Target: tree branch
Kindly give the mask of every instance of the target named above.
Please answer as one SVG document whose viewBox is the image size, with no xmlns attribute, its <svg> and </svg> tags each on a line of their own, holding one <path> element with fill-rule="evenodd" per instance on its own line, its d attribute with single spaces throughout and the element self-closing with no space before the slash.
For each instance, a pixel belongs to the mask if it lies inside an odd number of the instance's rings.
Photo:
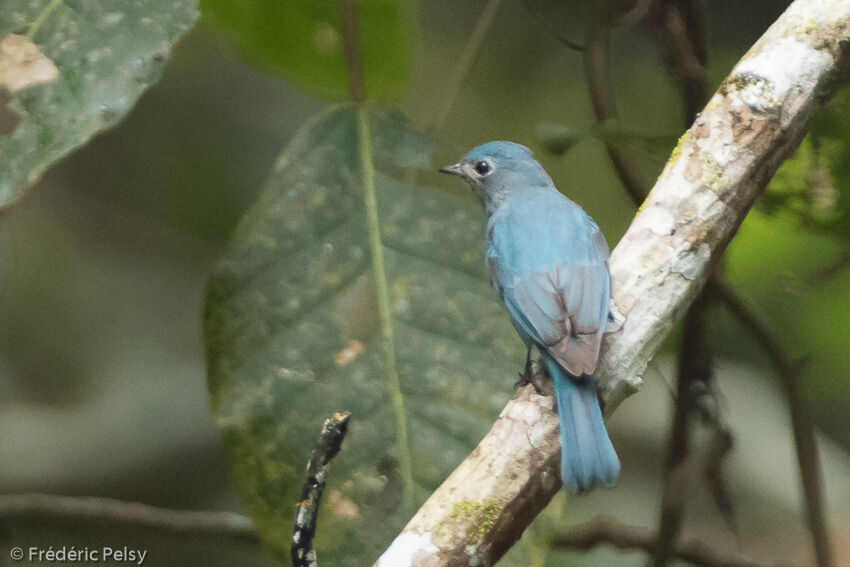
<svg viewBox="0 0 850 567">
<path fill-rule="evenodd" d="M 650 529 L 643 527 L 623 524 L 612 519 L 598 518 L 588 523 L 575 527 L 554 536 L 552 546 L 556 548 L 588 551 L 599 545 L 609 544 L 621 550 L 641 550 L 652 554 L 657 538 L 656 534 Z M 674 546 L 671 557 L 702 567 L 768 567 L 767 564 L 759 563 L 737 555 L 722 553 L 697 540 L 684 539 Z M 771 567 L 780 567 L 779 563 Z"/>
<path fill-rule="evenodd" d="M 341 445 L 347 433 L 350 412 L 337 412 L 324 421 L 318 442 L 307 467 L 307 477 L 303 486 L 299 501 L 296 506 L 296 515 L 292 537 L 291 558 L 293 567 L 317 567 L 317 558 L 313 545 L 320 503 L 326 480 L 329 464 L 341 449 Z"/>
<path fill-rule="evenodd" d="M 790 366 L 781 344 L 737 295 L 734 289 L 715 273 L 710 278 L 713 288 L 728 309 L 750 332 L 777 368 L 788 400 L 805 500 L 807 520 L 812 536 L 819 567 L 829 567 L 832 563 L 831 545 L 823 509 L 824 498 L 813 426 L 796 377 L 796 370 Z M 663 57 L 668 70 L 678 81 L 686 119 L 690 122 L 703 105 L 707 83 L 704 68 L 707 57 L 705 45 L 704 6 L 701 0 L 681 0 L 677 2 L 655 2 L 650 5 L 652 30 L 661 40 Z M 615 120 L 617 116 L 610 84 L 607 56 L 607 38 L 599 36 L 607 33 L 604 20 L 597 22 L 591 49 L 597 53 L 592 65 L 587 66 L 588 82 L 598 120 Z M 678 495 L 680 491 L 670 486 L 671 476 L 666 481 L 659 526 L 656 565 L 664 565 L 678 533 L 682 515 Z M 609 145 L 608 150 L 615 168 L 628 194 L 639 206 L 645 192 L 639 184 L 636 168 Z M 731 505 L 719 472 L 721 461 L 714 461 L 707 474 L 715 499 L 725 516 L 730 517 Z M 668 463 L 669 468 L 676 459 L 670 452 L 676 451 L 684 455 L 688 442 L 682 414 L 674 417 Z M 836 264 L 823 271 L 825 277 L 840 269 L 850 256 L 846 252 Z M 721 445 L 730 441 L 728 430 L 717 429 L 714 442 Z M 686 318 L 690 319 L 702 317 L 691 308 Z M 679 388 L 680 394 L 689 390 L 686 384 Z M 677 400 L 677 412 L 680 404 L 686 401 L 680 396 Z M 687 373 L 680 372 L 680 378 L 688 379 Z"/>
<path fill-rule="evenodd" d="M 697 408 L 698 393 L 710 393 L 712 362 L 709 349 L 706 320 L 709 304 L 703 292 L 686 313 L 680 354 L 676 396 L 670 436 L 665 460 L 664 479 L 657 541 L 653 551 L 655 566 L 664 566 L 672 555 L 674 544 L 679 535 L 684 514 L 684 502 L 693 478 L 689 460 L 692 417 Z M 588 34 L 588 56 L 585 61 L 585 73 L 595 114 L 600 127 L 606 121 L 618 120 L 610 74 L 609 47 L 611 9 L 608 1 L 602 0 L 596 3 Z M 657 36 L 662 38 L 672 35 L 686 43 L 661 40 L 667 70 L 675 77 L 682 75 L 685 82 L 705 74 L 681 74 L 678 70 L 686 66 L 686 61 L 695 60 L 700 49 L 688 43 L 689 39 L 681 34 L 668 32 L 667 25 L 677 21 L 676 32 L 683 26 L 678 16 L 678 8 L 667 2 L 653 2 L 644 8 L 652 14 Z M 606 140 L 606 149 L 623 186 L 636 205 L 640 205 L 647 192 L 642 185 L 637 167 L 628 160 L 628 156 Z M 696 85 L 689 85 L 681 91 L 686 112 L 686 125 L 690 123 L 704 104 L 708 95 L 707 85 L 704 80 Z M 668 12 L 677 14 L 668 16 Z"/>
<path fill-rule="evenodd" d="M 627 319 L 619 332 L 608 335 L 596 376 L 609 413 L 638 388 L 644 371 L 659 346 L 704 283 L 715 259 L 721 255 L 743 218 L 781 162 L 791 154 L 804 136 L 813 114 L 847 79 L 850 1 L 796 0 L 735 67 L 687 133 L 682 137 L 641 211 L 611 255 L 614 303 Z M 558 428 L 551 398 L 539 396 L 526 386 L 508 403 L 486 437 L 430 497 L 377 562 L 381 566 L 494 564 L 560 488 Z"/>
<path fill-rule="evenodd" d="M 152 530 L 166 535 L 183 537 L 194 536 L 226 538 L 255 544 L 259 542 L 252 520 L 245 516 L 229 512 L 193 511 L 170 510 L 143 504 L 96 497 L 74 497 L 40 494 L 23 494 L 19 495 L 0 495 L 0 519 L 14 522 L 37 521 L 39 525 L 49 522 L 86 524 L 96 522 L 133 526 Z"/>
</svg>

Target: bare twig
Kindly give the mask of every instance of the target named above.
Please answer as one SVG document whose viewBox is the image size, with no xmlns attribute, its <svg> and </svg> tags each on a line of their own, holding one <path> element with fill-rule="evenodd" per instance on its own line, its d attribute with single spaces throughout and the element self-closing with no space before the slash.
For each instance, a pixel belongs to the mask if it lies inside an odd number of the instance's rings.
<svg viewBox="0 0 850 567">
<path fill-rule="evenodd" d="M 359 107 L 365 103 L 365 90 L 360 55 L 356 0 L 340 0 L 341 23 L 344 46 L 344 54 L 346 66 L 348 72 L 349 88 L 351 98 Z"/>
<path fill-rule="evenodd" d="M 685 123 L 690 124 L 707 101 L 709 92 L 708 83 L 705 67 L 707 60 L 706 36 L 703 0 L 653 1 L 648 21 L 654 37 L 658 40 L 662 53 L 662 57 L 669 74 L 677 81 L 683 106 Z"/>
<path fill-rule="evenodd" d="M 546 29 L 563 44 L 570 49 L 581 52 L 585 50 L 585 47 L 575 42 L 566 36 L 556 27 L 550 21 L 531 0 L 522 0 L 522 2 L 525 6 Z"/>
<path fill-rule="evenodd" d="M 321 498 L 326 482 L 328 465 L 339 452 L 347 430 L 350 411 L 336 413 L 324 421 L 319 439 L 307 468 L 307 477 L 302 489 L 301 496 L 296 506 L 296 515 L 292 538 L 291 556 L 293 567 L 317 567 L 317 560 L 313 543 Z"/>
<path fill-rule="evenodd" d="M 710 290 L 703 289 L 685 316 L 679 355 L 679 365 L 675 403 L 666 455 L 657 539 L 651 562 L 656 567 L 665 567 L 673 556 L 675 547 L 681 532 L 688 489 L 693 482 L 693 477 L 685 473 L 687 460 L 693 451 L 691 439 L 694 418 L 700 409 L 701 399 L 714 393 L 713 364 L 709 341 L 708 318 L 712 301 Z M 707 60 L 703 11 L 696 0 L 651 2 L 648 21 L 662 50 L 662 58 L 669 74 L 678 82 L 686 126 L 692 122 L 708 100 L 709 94 L 705 67 Z M 727 504 L 728 518 L 731 514 L 731 502 L 720 474 L 720 463 L 716 463 L 713 473 L 703 477 L 712 484 L 717 503 Z M 717 436 L 721 431 L 731 438 L 731 434 L 722 427 L 718 418 L 711 422 Z"/>
<path fill-rule="evenodd" d="M 703 285 L 714 263 L 722 254 L 746 214 L 780 164 L 799 145 L 813 116 L 846 80 L 850 59 L 850 3 L 845 0 L 796 0 L 733 69 L 694 124 L 681 139 L 643 206 L 611 255 L 612 295 L 615 308 L 626 317 L 620 332 L 607 334 L 595 376 L 609 414 L 639 387 L 643 373 L 665 337 Z M 495 564 L 560 488 L 558 422 L 550 398 L 539 396 L 525 386 L 508 403 L 484 439 L 427 500 L 377 562 L 382 566 Z"/>
<path fill-rule="evenodd" d="M 489 0 L 482 12 L 465 46 L 462 54 L 452 72 L 441 108 L 434 123 L 434 127 L 439 130 L 445 123 L 457 97 L 462 83 L 479 54 L 488 31 L 491 26 L 502 0 Z"/>
<path fill-rule="evenodd" d="M 259 543 L 252 519 L 232 512 L 186 511 L 165 509 L 144 504 L 97 497 L 75 497 L 41 494 L 23 494 L 18 495 L 0 495 L 0 519 L 12 522 L 38 522 L 39 526 L 47 522 L 89 524 L 94 522 L 123 525 L 149 529 L 165 535 L 186 537 L 191 536 L 225 538 L 252 543 Z"/>
<path fill-rule="evenodd" d="M 799 380 L 803 362 L 791 360 L 780 342 L 760 320 L 743 299 L 739 297 L 729 285 L 716 279 L 711 282 L 711 286 L 730 308 L 730 312 L 747 329 L 762 349 L 767 353 L 779 376 L 788 402 L 807 514 L 807 522 L 812 535 L 818 567 L 828 567 L 833 565 L 832 550 L 825 514 L 824 505 L 825 498 L 814 427 Z"/>
<path fill-rule="evenodd" d="M 623 524 L 612 519 L 598 518 L 588 523 L 571 528 L 553 537 L 552 545 L 557 548 L 587 551 L 599 545 L 608 544 L 622 550 L 641 550 L 652 553 L 657 538 L 655 533 L 648 528 Z M 710 547 L 702 542 L 690 539 L 683 539 L 676 544 L 672 551 L 672 557 L 700 567 L 768 567 L 768 564 L 758 562 L 733 554 L 723 553 Z M 780 567 L 780 564 L 771 564 L 772 567 Z"/>
<path fill-rule="evenodd" d="M 648 14 L 655 0 L 636 0 L 634 6 L 616 19 L 613 23 L 613 26 L 625 28 L 632 27 L 644 19 Z"/>
<path fill-rule="evenodd" d="M 594 113 L 597 121 L 600 125 L 617 120 L 617 113 L 610 75 L 610 40 L 609 33 L 612 14 L 609 0 L 601 0 L 593 4 L 591 19 L 588 26 L 586 43 L 587 48 L 584 54 L 584 69 Z M 648 193 L 639 174 L 639 169 L 631 160 L 629 155 L 621 151 L 612 144 L 606 142 L 606 149 L 616 172 L 629 196 L 638 206 Z"/>
<path fill-rule="evenodd" d="M 698 406 L 698 397 L 707 393 L 712 377 L 711 353 L 708 346 L 706 318 L 710 300 L 704 290 L 692 304 L 684 320 L 683 335 L 679 355 L 679 368 L 674 409 L 664 467 L 662 496 L 657 540 L 653 556 L 653 564 L 659 567 L 666 565 L 671 558 L 681 530 L 686 500 L 693 477 L 688 474 L 686 462 L 691 455 L 691 441 L 692 421 Z"/>
</svg>

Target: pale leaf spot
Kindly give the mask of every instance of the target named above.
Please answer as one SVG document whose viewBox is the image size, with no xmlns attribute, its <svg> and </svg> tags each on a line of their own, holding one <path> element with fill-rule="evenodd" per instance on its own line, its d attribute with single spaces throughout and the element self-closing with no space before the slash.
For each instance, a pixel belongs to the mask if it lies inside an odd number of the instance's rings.
<svg viewBox="0 0 850 567">
<path fill-rule="evenodd" d="M 342 367 L 346 366 L 355 360 L 364 350 L 364 345 L 359 341 L 351 338 L 348 342 L 345 348 L 334 354 L 334 361 L 336 365 Z"/>
<path fill-rule="evenodd" d="M 326 23 L 323 23 L 318 25 L 314 33 L 313 40 L 314 47 L 317 52 L 327 55 L 335 53 L 338 49 L 340 44 L 340 35 L 338 31 Z"/>
<path fill-rule="evenodd" d="M 327 497 L 327 505 L 330 510 L 337 518 L 353 520 L 359 518 L 359 507 L 351 500 L 344 495 L 338 490 L 329 490 Z"/>
<path fill-rule="evenodd" d="M 0 41 L 0 84 L 5 84 L 10 92 L 16 92 L 38 84 L 53 82 L 58 78 L 59 74 L 57 67 L 50 59 L 41 53 L 37 46 L 30 41 L 27 36 L 12 34 Z"/>
</svg>

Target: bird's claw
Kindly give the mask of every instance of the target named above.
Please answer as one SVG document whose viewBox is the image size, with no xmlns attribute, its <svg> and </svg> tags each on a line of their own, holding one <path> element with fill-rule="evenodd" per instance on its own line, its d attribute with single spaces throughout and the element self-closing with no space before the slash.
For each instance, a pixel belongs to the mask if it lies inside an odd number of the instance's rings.
<svg viewBox="0 0 850 567">
<path fill-rule="evenodd" d="M 538 395 L 544 395 L 544 391 L 538 383 L 537 377 L 529 365 L 524 372 L 518 373 L 519 379 L 514 385 L 514 390 L 527 385 L 532 385 Z"/>
</svg>

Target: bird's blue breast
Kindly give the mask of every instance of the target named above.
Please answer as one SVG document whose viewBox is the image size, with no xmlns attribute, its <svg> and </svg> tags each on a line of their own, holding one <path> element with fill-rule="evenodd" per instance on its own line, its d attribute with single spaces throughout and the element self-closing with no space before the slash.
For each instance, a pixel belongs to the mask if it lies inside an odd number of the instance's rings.
<svg viewBox="0 0 850 567">
<path fill-rule="evenodd" d="M 488 221 L 487 261 L 497 258 L 502 271 L 499 275 L 501 285 L 509 285 L 514 278 L 525 279 L 533 273 L 548 267 L 561 266 L 586 266 L 598 264 L 606 259 L 596 248 L 596 241 L 599 237 L 599 227 L 580 207 L 553 189 L 547 188 L 536 188 L 510 195 Z"/>
</svg>

